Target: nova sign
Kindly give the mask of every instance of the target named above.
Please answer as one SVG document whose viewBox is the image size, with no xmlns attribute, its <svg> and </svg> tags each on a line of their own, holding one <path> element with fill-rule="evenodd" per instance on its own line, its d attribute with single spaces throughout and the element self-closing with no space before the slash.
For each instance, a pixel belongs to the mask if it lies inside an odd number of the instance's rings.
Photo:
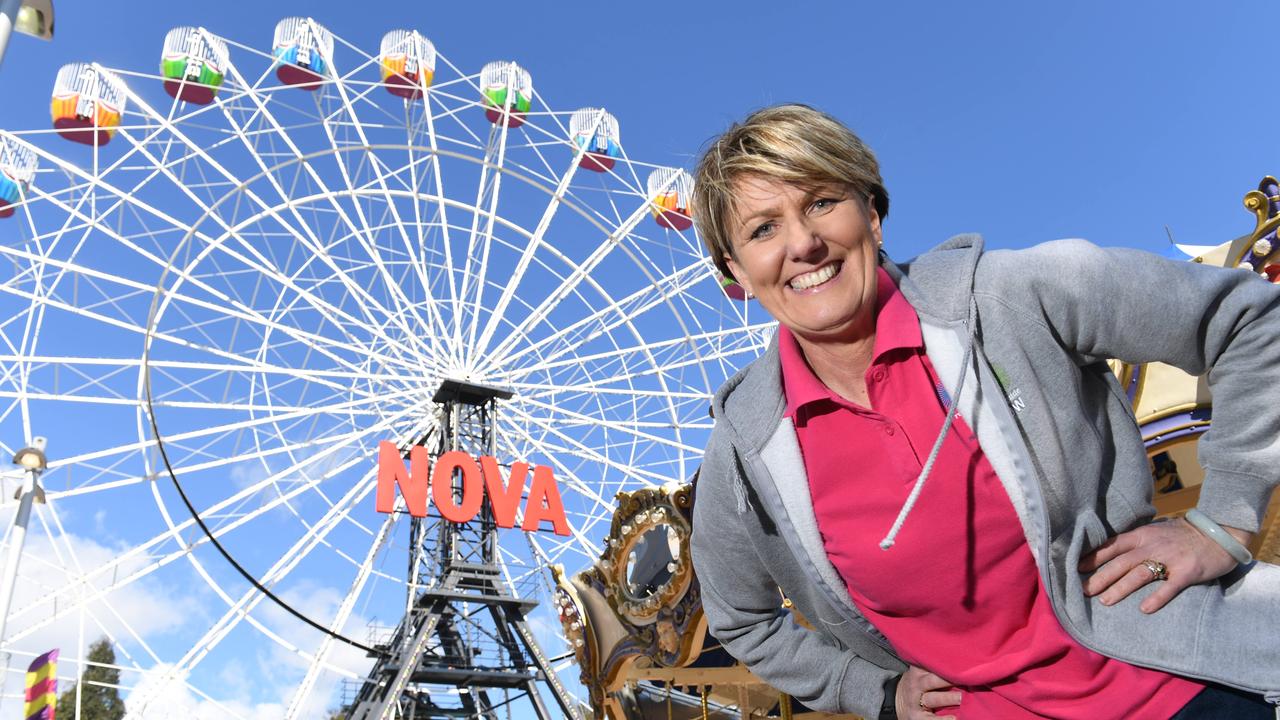
<svg viewBox="0 0 1280 720">
<path fill-rule="evenodd" d="M 527 463 L 513 462 L 508 480 L 505 484 L 496 458 L 485 456 L 475 459 L 460 450 L 442 453 L 429 473 L 430 460 L 427 450 L 420 446 L 411 447 L 407 471 L 399 448 L 393 442 L 383 441 L 379 443 L 376 497 L 376 511 L 383 513 L 393 513 L 395 486 L 399 488 L 410 514 L 415 517 L 427 516 L 428 494 L 443 518 L 456 523 L 469 522 L 479 513 L 483 499 L 487 496 L 495 523 L 502 528 L 514 528 L 517 507 L 522 495 L 529 468 Z M 535 533 L 543 521 L 550 522 L 556 535 L 569 536 L 570 532 L 560 495 L 551 468 L 535 465 L 520 529 Z M 453 485 L 454 473 L 461 473 L 460 496 L 455 497 Z"/>
</svg>

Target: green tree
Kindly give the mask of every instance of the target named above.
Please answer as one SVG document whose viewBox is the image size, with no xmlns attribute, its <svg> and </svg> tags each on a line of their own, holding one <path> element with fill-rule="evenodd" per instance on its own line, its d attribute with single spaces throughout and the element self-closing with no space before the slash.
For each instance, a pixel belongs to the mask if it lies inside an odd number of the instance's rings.
<svg viewBox="0 0 1280 720">
<path fill-rule="evenodd" d="M 106 638 L 101 638 L 90 646 L 87 657 L 89 664 L 82 675 L 80 720 L 122 720 L 125 715 L 125 704 L 118 691 L 119 670 L 115 668 L 115 655 L 110 643 Z M 58 699 L 56 715 L 60 720 L 74 720 L 76 716 L 76 689 L 73 683 Z"/>
</svg>

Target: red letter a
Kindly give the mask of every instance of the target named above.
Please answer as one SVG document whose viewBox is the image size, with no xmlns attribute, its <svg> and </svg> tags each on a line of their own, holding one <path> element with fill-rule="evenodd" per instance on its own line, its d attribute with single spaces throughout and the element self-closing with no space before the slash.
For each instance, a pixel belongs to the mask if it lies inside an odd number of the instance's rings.
<svg viewBox="0 0 1280 720">
<path fill-rule="evenodd" d="M 528 470 L 528 464 L 521 462 L 513 462 L 508 483 L 504 486 L 500 468 L 495 458 L 483 455 L 480 460 L 486 491 L 496 524 L 503 528 L 513 528 L 515 523 L 515 518 Z"/>
<path fill-rule="evenodd" d="M 409 512 L 413 517 L 425 517 L 427 508 L 428 480 L 428 469 L 429 461 L 426 449 L 420 446 L 413 446 L 410 451 L 410 469 L 407 474 L 403 460 L 396 445 L 388 441 L 380 441 L 379 448 L 376 495 L 376 511 L 382 513 L 391 513 L 394 509 L 395 485 L 399 486 Z"/>
<path fill-rule="evenodd" d="M 555 535 L 570 536 L 570 531 L 556 483 L 550 467 L 536 466 L 525 510 L 522 530 L 529 532 L 536 532 L 541 521 L 548 520 L 553 524 Z"/>
</svg>

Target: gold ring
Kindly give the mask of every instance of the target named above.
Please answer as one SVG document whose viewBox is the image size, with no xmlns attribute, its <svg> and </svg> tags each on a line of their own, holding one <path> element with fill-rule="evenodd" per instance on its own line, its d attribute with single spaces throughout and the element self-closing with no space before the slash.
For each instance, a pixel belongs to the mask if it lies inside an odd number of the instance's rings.
<svg viewBox="0 0 1280 720">
<path fill-rule="evenodd" d="M 1166 581 L 1169 577 L 1167 568 L 1164 563 L 1150 559 L 1146 559 L 1140 563 L 1145 569 L 1151 573 L 1153 580 Z"/>
<path fill-rule="evenodd" d="M 925 703 L 924 698 L 924 694 L 922 693 L 918 702 L 919 707 L 927 710 L 928 708 Z"/>
</svg>

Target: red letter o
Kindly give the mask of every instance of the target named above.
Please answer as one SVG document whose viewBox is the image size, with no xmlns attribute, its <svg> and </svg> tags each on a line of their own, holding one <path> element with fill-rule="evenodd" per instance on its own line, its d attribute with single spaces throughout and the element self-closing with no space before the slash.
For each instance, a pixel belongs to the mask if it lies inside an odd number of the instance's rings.
<svg viewBox="0 0 1280 720">
<path fill-rule="evenodd" d="M 455 523 L 464 523 L 474 518 L 480 509 L 483 498 L 482 478 L 479 467 L 471 457 L 462 451 L 448 451 L 439 456 L 432 473 L 432 499 L 444 518 Z M 461 501 L 455 504 L 453 490 L 454 470 L 461 470 Z"/>
</svg>

